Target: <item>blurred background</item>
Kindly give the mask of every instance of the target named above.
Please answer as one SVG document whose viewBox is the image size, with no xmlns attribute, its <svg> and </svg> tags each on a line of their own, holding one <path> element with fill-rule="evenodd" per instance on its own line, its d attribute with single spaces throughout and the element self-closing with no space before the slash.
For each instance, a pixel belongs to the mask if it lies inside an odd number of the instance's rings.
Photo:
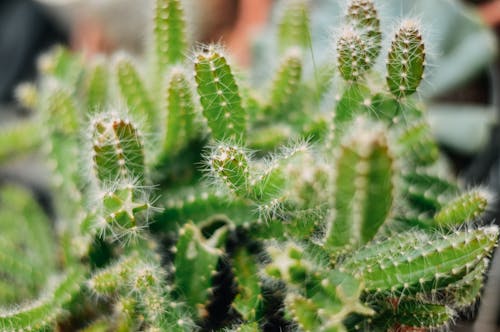
<svg viewBox="0 0 500 332">
<path fill-rule="evenodd" d="M 489 187 L 498 194 L 500 189 L 500 64 L 497 45 L 500 38 L 500 0 L 381 0 L 377 3 L 383 19 L 382 25 L 389 30 L 400 17 L 416 15 L 423 23 L 426 42 L 430 51 L 429 64 L 432 70 L 421 93 L 427 104 L 432 128 L 444 152 L 451 160 L 456 172 L 468 186 L 481 184 Z M 152 0 L 0 0 L 0 136 L 3 127 L 30 116 L 31 110 L 21 108 L 15 101 L 15 89 L 20 83 L 36 80 L 38 57 L 56 44 L 63 44 L 73 50 L 82 52 L 89 58 L 123 49 L 137 57 L 144 55 L 148 48 L 147 32 L 151 27 L 150 9 Z M 256 84 L 268 74 L 268 68 L 275 60 L 271 55 L 275 46 L 270 38 L 273 20 L 277 19 L 281 1 L 271 0 L 184 0 L 192 46 L 198 43 L 219 42 L 226 46 L 242 70 L 251 66 L 256 70 L 253 79 Z M 341 0 L 311 0 L 312 16 L 311 56 L 319 63 L 330 56 L 333 40 L 329 36 L 336 27 L 336 19 L 342 16 Z M 8 158 L 0 159 L 0 183 L 7 181 L 21 182 L 33 188 L 44 205 L 50 206 L 45 173 L 36 156 L 11 153 Z M 496 255 L 476 321 L 459 321 L 455 330 L 500 331 L 500 255 Z M 491 210 L 491 219 L 500 220 L 500 205 Z"/>
</svg>

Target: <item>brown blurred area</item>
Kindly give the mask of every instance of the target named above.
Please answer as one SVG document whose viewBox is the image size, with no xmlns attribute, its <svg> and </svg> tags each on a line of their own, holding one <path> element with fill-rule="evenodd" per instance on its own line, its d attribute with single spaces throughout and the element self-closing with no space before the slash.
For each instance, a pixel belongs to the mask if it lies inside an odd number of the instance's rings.
<svg viewBox="0 0 500 332">
<path fill-rule="evenodd" d="M 500 31 L 500 0 L 496 0 L 492 1 L 486 1 L 481 4 L 480 3 L 479 10 L 481 15 L 486 24 L 493 27 L 496 27 L 497 31 Z"/>
</svg>

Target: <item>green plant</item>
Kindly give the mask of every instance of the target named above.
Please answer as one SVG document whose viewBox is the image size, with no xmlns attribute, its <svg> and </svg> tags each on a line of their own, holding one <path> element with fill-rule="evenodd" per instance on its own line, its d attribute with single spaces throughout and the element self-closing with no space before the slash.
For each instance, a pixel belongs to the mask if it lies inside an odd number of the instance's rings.
<svg viewBox="0 0 500 332">
<path fill-rule="evenodd" d="M 53 174 L 59 259 L 51 258 L 47 229 L 28 243 L 42 259 L 43 275 L 60 274 L 60 282 L 34 303 L 0 312 L 0 329 L 21 331 L 82 328 L 86 331 L 188 331 L 200 329 L 251 331 L 275 327 L 314 331 L 383 330 L 398 328 L 442 328 L 479 297 L 485 271 L 498 239 L 498 227 L 477 225 L 491 198 L 484 189 L 462 190 L 454 179 L 439 176 L 439 152 L 431 136 L 422 107 L 413 96 L 424 76 L 425 50 L 418 22 L 408 19 L 399 26 L 388 52 L 386 83 L 371 67 L 382 51 L 378 15 L 371 0 L 352 0 L 347 7 L 346 27 L 337 39 L 335 59 L 321 68 L 336 67 L 339 75 L 326 78 L 318 72 L 311 80 L 302 73 L 308 46 L 308 3 L 304 0 L 291 0 L 280 25 L 279 43 L 283 58 L 268 89 L 256 89 L 244 84 L 244 74 L 238 76 L 219 45 L 201 46 L 188 62 L 181 55 L 187 52 L 183 14 L 179 0 L 157 0 L 151 61 L 138 63 L 126 55 L 90 63 L 60 48 L 41 60 L 42 77 L 37 94 L 20 93 L 21 101 L 36 103 L 43 126 L 43 148 Z M 13 245 L 5 259 L 0 254 L 0 268 L 33 297 L 33 277 L 10 263 L 22 234 L 9 223 L 11 217 L 0 218 L 13 232 L 4 238 Z M 0 284 L 2 304 L 18 299 L 22 295 L 6 293 L 6 285 Z M 334 103 L 321 104 L 322 98 L 333 92 L 339 96 Z M 194 82 L 188 74 L 194 68 Z M 329 110 L 320 113 L 320 104 Z"/>
</svg>

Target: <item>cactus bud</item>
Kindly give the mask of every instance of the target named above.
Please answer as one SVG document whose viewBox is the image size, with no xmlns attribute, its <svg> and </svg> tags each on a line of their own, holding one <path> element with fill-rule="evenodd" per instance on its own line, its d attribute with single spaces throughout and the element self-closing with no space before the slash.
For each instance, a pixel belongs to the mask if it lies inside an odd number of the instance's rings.
<svg viewBox="0 0 500 332">
<path fill-rule="evenodd" d="M 373 65 L 381 50 L 382 33 L 380 29 L 380 22 L 377 11 L 372 0 L 351 0 L 347 12 L 347 20 L 359 31 L 361 39 L 366 43 L 366 55 L 367 57 L 365 61 L 368 66 Z"/>
<path fill-rule="evenodd" d="M 460 225 L 467 222 L 473 221 L 479 217 L 486 209 L 490 200 L 488 193 L 480 190 L 475 190 L 465 193 L 446 205 L 435 215 L 434 219 L 437 225 L 447 227 Z"/>
<path fill-rule="evenodd" d="M 408 96 L 416 92 L 423 78 L 425 66 L 425 49 L 418 23 L 412 20 L 404 20 L 391 43 L 387 61 L 387 84 L 391 92 L 395 97 L 400 98 Z"/>
<path fill-rule="evenodd" d="M 215 148 L 209 157 L 209 161 L 212 173 L 220 180 L 226 184 L 231 191 L 242 197 L 246 197 L 248 194 L 248 187 L 249 171 L 248 158 L 244 150 L 236 146 L 221 145 L 220 145 Z"/>
<path fill-rule="evenodd" d="M 337 42 L 337 64 L 341 77 L 348 82 L 355 82 L 362 78 L 365 72 L 369 67 L 367 60 L 367 50 L 365 42 L 361 38 L 354 30 L 347 28 L 343 32 Z"/>
<path fill-rule="evenodd" d="M 144 148 L 141 136 L 137 128 L 127 119 L 122 119 L 111 114 L 105 114 L 92 121 L 93 156 L 94 168 L 98 180 L 102 183 L 111 183 L 120 179 L 138 179 L 143 183 L 145 170 L 144 161 Z"/>
</svg>

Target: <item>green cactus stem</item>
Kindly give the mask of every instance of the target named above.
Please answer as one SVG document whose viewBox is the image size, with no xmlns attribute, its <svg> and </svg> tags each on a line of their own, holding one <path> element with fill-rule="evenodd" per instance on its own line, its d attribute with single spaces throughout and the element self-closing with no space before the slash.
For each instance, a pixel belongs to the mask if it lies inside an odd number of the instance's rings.
<svg viewBox="0 0 500 332">
<path fill-rule="evenodd" d="M 403 298 L 404 299 L 395 299 L 382 306 L 387 307 L 386 311 L 373 320 L 371 327 L 375 329 L 375 326 L 382 327 L 389 330 L 394 329 L 442 329 L 447 327 L 449 322 L 453 320 L 456 314 L 453 310 L 445 305 L 440 304 L 426 303 L 421 301 Z"/>
<path fill-rule="evenodd" d="M 368 109 L 368 105 L 370 92 L 366 86 L 356 83 L 348 85 L 342 95 L 338 97 L 333 116 L 333 120 L 330 127 L 329 136 L 327 140 L 327 149 L 333 149 L 340 144 L 347 129 L 348 130 L 354 119 Z"/>
<path fill-rule="evenodd" d="M 31 120 L 25 120 L 9 126 L 0 125 L 1 136 L 0 134 L 0 163 L 2 163 L 11 160 L 17 156 L 28 153 L 35 150 L 42 145 L 42 138 L 40 134 L 41 130 L 39 122 Z"/>
<path fill-rule="evenodd" d="M 459 280 L 490 256 L 495 247 L 498 236 L 498 228 L 494 226 L 456 232 L 449 235 L 430 235 L 419 233 L 406 234 L 386 240 L 382 243 L 369 245 L 356 253 L 342 264 L 342 270 L 357 275 L 365 281 L 365 290 L 369 292 L 393 294 L 409 294 L 422 291 L 430 291 L 443 288 L 452 283 Z"/>
<path fill-rule="evenodd" d="M 340 36 L 337 42 L 337 66 L 340 74 L 345 81 L 350 82 L 355 82 L 363 78 L 364 74 L 369 67 L 369 63 L 367 62 L 368 56 L 367 46 L 360 36 L 358 35 L 356 31 L 346 27 Z"/>
<path fill-rule="evenodd" d="M 261 317 L 263 306 L 263 300 L 261 282 L 258 275 L 259 271 L 258 267 L 253 256 L 243 248 L 239 248 L 233 256 L 233 271 L 237 285 L 238 291 L 236 297 L 233 302 L 233 306 L 242 316 L 245 321 L 258 321 Z"/>
<path fill-rule="evenodd" d="M 486 209 L 490 200 L 491 202 L 490 196 L 492 196 L 485 191 L 479 190 L 473 190 L 463 194 L 447 204 L 439 211 L 438 211 L 434 217 L 435 222 L 438 226 L 447 227 L 459 226 L 460 225 L 467 222 L 471 222 L 477 219 Z"/>
<path fill-rule="evenodd" d="M 45 284 L 48 278 L 55 270 L 56 257 L 55 253 L 56 249 L 55 237 L 51 234 L 50 221 L 35 201 L 31 194 L 25 189 L 11 185 L 4 185 L 0 191 L 0 249 L 0 273 L 3 277 L 0 283 L 0 305 L 4 306 L 18 304 L 27 299 L 33 299 L 37 297 L 41 286 Z"/>
<path fill-rule="evenodd" d="M 184 12 L 180 0 L 163 0 L 155 2 L 154 33 L 154 45 L 157 64 L 160 73 L 164 71 L 167 65 L 183 62 L 187 48 L 186 25 L 184 17 Z"/>
<path fill-rule="evenodd" d="M 212 136 L 216 140 L 230 139 L 235 142 L 243 143 L 246 136 L 246 114 L 242 106 L 242 99 L 239 93 L 238 87 L 230 67 L 227 63 L 226 59 L 216 47 L 212 45 L 205 51 L 196 54 L 195 65 L 195 78 L 197 85 L 197 89 L 203 109 L 203 114 L 208 123 Z"/>
<path fill-rule="evenodd" d="M 373 130 L 369 133 L 364 130 L 367 126 L 363 125 L 352 130 L 352 137 L 347 139 L 342 145 L 339 150 L 334 178 L 334 207 L 332 211 L 332 223 L 326 237 L 325 247 L 332 249 L 358 245 L 366 243 L 374 237 L 380 227 L 386 220 L 391 210 L 394 198 L 394 184 L 393 175 L 394 162 L 382 127 L 377 130 Z"/>
<path fill-rule="evenodd" d="M 482 263 L 477 265 L 476 268 L 460 280 L 447 286 L 443 292 L 442 296 L 449 305 L 458 310 L 462 310 L 467 308 L 474 304 L 479 299 L 484 281 L 484 276 L 488 267 L 489 260 L 485 259 Z"/>
<path fill-rule="evenodd" d="M 380 27 L 380 22 L 377 10 L 372 0 L 350 0 L 347 11 L 347 21 L 351 24 L 359 31 L 361 39 L 363 40 L 366 46 L 366 57 L 365 61 L 367 65 L 371 67 L 375 62 L 381 50 L 382 34 Z"/>
<path fill-rule="evenodd" d="M 198 228 L 192 224 L 187 223 L 179 232 L 179 237 L 175 250 L 175 283 L 176 291 L 180 297 L 184 300 L 191 311 L 201 317 L 203 317 L 204 307 L 208 302 L 212 294 L 212 278 L 216 271 L 217 263 L 223 252 L 217 247 L 220 245 L 222 238 L 226 236 L 227 228 L 221 228 L 209 239 L 205 239 Z"/>
<path fill-rule="evenodd" d="M 180 190 L 166 191 L 164 196 L 166 199 L 158 205 L 165 207 L 163 211 L 155 216 L 153 222 L 150 227 L 156 230 L 159 229 L 166 231 L 175 229 L 178 225 L 182 225 L 191 220 L 197 221 L 197 223 L 207 221 L 216 218 L 229 219 L 234 225 L 241 226 L 254 220 L 254 213 L 253 208 L 243 199 L 234 199 L 222 191 L 215 191 L 207 187 L 199 186 L 201 187 L 187 188 Z"/>
<path fill-rule="evenodd" d="M 108 69 L 104 61 L 100 61 L 95 63 L 88 74 L 86 86 L 86 94 L 87 98 L 86 103 L 88 112 L 91 114 L 95 113 L 103 109 L 106 105 L 106 101 L 108 100 L 109 80 L 109 74 Z"/>
<path fill-rule="evenodd" d="M 429 125 L 424 122 L 419 122 L 405 128 L 404 130 L 397 139 L 401 155 L 401 159 L 408 163 L 421 166 L 430 165 L 437 161 L 439 157 L 439 150 L 432 136 Z"/>
<path fill-rule="evenodd" d="M 93 147 L 93 155 L 94 169 L 97 179 L 103 184 L 112 183 L 120 179 L 136 179 L 138 183 L 144 183 L 144 173 L 145 169 L 144 154 L 144 148 L 141 135 L 135 125 L 128 120 L 111 114 L 103 114 L 93 120 L 91 124 Z"/>
<path fill-rule="evenodd" d="M 49 330 L 55 327 L 55 322 L 63 313 L 62 307 L 66 304 L 70 302 L 73 297 L 79 290 L 81 281 L 83 276 L 81 271 L 69 271 L 66 275 L 61 276 L 52 288 L 47 291 L 47 295 L 39 299 L 37 302 L 11 310 L 0 310 L 0 331 L 4 332 L 15 331 L 30 331 Z"/>
<path fill-rule="evenodd" d="M 196 136 L 195 129 L 195 107 L 189 81 L 181 68 L 172 69 L 171 76 L 168 82 L 166 92 L 166 108 L 167 112 L 166 117 L 165 134 L 163 142 L 163 149 L 162 153 L 165 155 L 172 155 L 177 152 L 182 148 L 187 145 L 189 139 Z"/>
<path fill-rule="evenodd" d="M 293 48 L 287 52 L 282 62 L 278 71 L 275 75 L 271 89 L 271 94 L 268 108 L 271 115 L 280 118 L 286 117 L 288 112 L 288 108 L 293 107 L 292 102 L 294 97 L 299 91 L 302 72 L 302 58 L 299 49 Z"/>
<path fill-rule="evenodd" d="M 290 0 L 285 3 L 285 7 L 278 27 L 278 43 L 280 51 L 283 52 L 291 47 L 298 47 L 306 50 L 310 44 L 310 17 L 309 0 Z"/>
<path fill-rule="evenodd" d="M 145 122 L 150 129 L 156 128 L 157 122 L 155 106 L 142 78 L 140 77 L 139 73 L 131 59 L 123 55 L 116 63 L 116 74 L 119 90 L 129 110 L 134 117 Z"/>
<path fill-rule="evenodd" d="M 250 178 L 249 162 L 247 154 L 243 149 L 236 146 L 218 145 L 214 150 L 209 157 L 209 161 L 212 173 L 228 187 L 231 192 L 242 197 L 249 197 L 249 176 Z"/>
<path fill-rule="evenodd" d="M 400 98 L 408 96 L 416 92 L 424 75 L 425 63 L 425 50 L 419 26 L 417 22 L 413 20 L 404 20 L 394 38 L 389 51 L 387 62 L 387 84 L 391 92 L 395 97 Z"/>
<path fill-rule="evenodd" d="M 424 213 L 429 212 L 434 213 L 441 209 L 442 205 L 450 199 L 456 196 L 460 192 L 458 186 L 450 180 L 443 178 L 425 171 L 419 170 L 421 171 L 408 171 L 404 172 L 402 178 L 404 182 L 403 189 L 404 194 L 408 201 L 415 210 L 420 213 Z"/>
</svg>

